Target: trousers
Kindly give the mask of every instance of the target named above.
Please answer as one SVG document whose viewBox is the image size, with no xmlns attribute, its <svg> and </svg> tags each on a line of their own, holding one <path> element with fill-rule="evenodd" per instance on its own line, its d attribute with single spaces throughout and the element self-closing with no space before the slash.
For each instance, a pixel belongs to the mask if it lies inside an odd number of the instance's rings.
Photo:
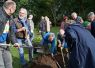
<svg viewBox="0 0 95 68">
<path fill-rule="evenodd" d="M 12 57 L 10 52 L 9 49 L 3 48 L 0 47 L 0 68 L 13 68 L 12 65 Z"/>
</svg>

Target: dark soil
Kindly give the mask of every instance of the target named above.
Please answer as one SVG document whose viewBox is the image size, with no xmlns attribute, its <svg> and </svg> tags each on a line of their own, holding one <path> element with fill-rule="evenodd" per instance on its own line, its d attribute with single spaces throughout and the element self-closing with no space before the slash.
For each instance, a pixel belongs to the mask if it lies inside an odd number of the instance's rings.
<svg viewBox="0 0 95 68">
<path fill-rule="evenodd" d="M 41 56 L 37 57 L 31 65 L 31 68 L 58 68 L 56 63 L 53 58 L 49 55 L 39 55 Z"/>
<path fill-rule="evenodd" d="M 28 68 L 59 68 L 58 64 L 60 65 L 61 68 L 67 68 L 65 67 L 64 67 L 64 63 L 63 63 L 61 54 L 58 54 L 60 55 L 56 55 L 53 59 L 51 56 L 52 55 L 41 55 L 33 60 L 33 62 L 32 62 L 30 67 Z M 56 63 L 57 61 L 59 63 L 57 64 Z"/>
<path fill-rule="evenodd" d="M 29 68 L 59 68 L 59 66 L 58 65 L 59 64 L 61 68 L 67 68 L 68 62 L 67 53 L 65 51 L 64 55 L 65 63 L 63 61 L 62 56 L 59 50 L 59 53 L 53 57 L 50 56 L 52 55 L 47 54 L 49 55 L 38 54 L 38 58 L 37 56 L 34 60 L 33 58 L 33 62 L 29 63 Z M 64 67 L 65 64 L 66 67 Z M 64 52 L 64 51 L 63 50 L 63 52 Z M 58 61 L 58 64 L 57 63 Z"/>
</svg>

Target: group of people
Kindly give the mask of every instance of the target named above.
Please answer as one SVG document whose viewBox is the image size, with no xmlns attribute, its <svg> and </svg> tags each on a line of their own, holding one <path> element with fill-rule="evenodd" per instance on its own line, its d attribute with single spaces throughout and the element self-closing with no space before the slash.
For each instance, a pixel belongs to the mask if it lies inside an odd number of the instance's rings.
<svg viewBox="0 0 95 68">
<path fill-rule="evenodd" d="M 27 64 L 24 58 L 24 54 L 23 47 L 24 44 L 28 46 L 29 46 L 31 47 L 27 49 L 29 49 L 29 60 L 31 63 L 33 56 L 33 47 L 32 42 L 34 35 L 34 31 L 33 33 L 34 29 L 34 24 L 32 20 L 33 16 L 34 15 L 29 15 L 29 18 L 27 18 L 27 10 L 25 8 L 21 8 L 19 11 L 18 17 L 14 18 L 13 18 L 12 14 L 15 12 L 16 8 L 16 3 L 14 1 L 10 0 L 9 0 L 5 2 L 3 6 L 3 7 L 0 8 L 0 30 L 1 28 L 0 33 L 0 68 L 13 68 L 12 65 L 12 59 L 9 47 L 9 45 L 8 47 L 9 43 L 11 43 L 16 47 L 18 48 L 19 53 L 20 57 L 20 61 L 22 65 L 23 68 L 28 68 L 26 67 L 27 65 Z"/>
<path fill-rule="evenodd" d="M 71 19 L 72 17 L 71 21 L 67 16 L 64 16 L 60 26 L 60 29 L 57 35 L 57 41 L 55 36 L 54 33 L 50 32 L 48 32 L 45 30 L 41 30 L 41 32 L 45 32 L 46 33 L 42 34 L 43 39 L 42 42 L 42 46 L 43 44 L 46 48 L 46 45 L 49 45 L 49 43 L 51 44 L 50 51 L 51 55 L 54 56 L 57 52 L 57 47 L 61 48 L 61 47 L 65 48 L 68 53 L 69 51 L 68 64 L 68 68 L 95 68 L 95 64 L 94 66 L 95 60 L 95 52 L 94 54 L 95 48 L 95 37 L 94 39 L 95 35 L 95 16 L 94 12 L 90 12 L 87 16 L 88 20 L 87 18 L 87 21 L 85 21 L 81 18 L 83 17 L 78 16 L 76 12 L 72 12 L 74 13 L 71 13 Z M 46 26 L 42 25 L 44 26 L 40 27 L 40 29 L 46 28 Z M 46 23 L 42 21 L 41 21 L 40 26 L 42 23 L 43 22 L 44 25 Z M 56 40 L 58 44 L 56 47 Z"/>
<path fill-rule="evenodd" d="M 43 16 L 42 15 L 41 20 L 39 24 L 39 34 L 40 32 L 43 38 L 44 33 L 46 32 L 50 32 L 51 24 L 52 24 L 48 17 L 46 15 L 45 17 Z"/>
<path fill-rule="evenodd" d="M 71 13 L 72 20 L 68 20 L 68 17 L 66 16 L 65 15 L 61 24 L 61 27 L 59 27 L 65 31 L 65 42 L 66 42 L 69 49 L 70 54 L 69 52 L 68 68 L 95 68 L 95 64 L 94 66 L 95 60 L 95 52 L 94 54 L 95 48 L 95 42 L 94 44 L 95 40 L 95 24 L 94 26 L 95 22 L 95 16 L 94 12 L 92 12 L 88 13 L 87 17 L 88 19 L 89 20 L 85 21 L 81 18 L 83 17 L 78 16 L 76 12 L 72 12 L 74 13 Z"/>
<path fill-rule="evenodd" d="M 44 51 L 45 53 L 47 49 L 48 50 L 52 57 L 57 54 L 57 47 L 61 48 L 61 47 L 66 49 L 68 51 L 67 49 L 69 49 L 69 55 L 68 64 L 68 68 L 95 68 L 95 37 L 95 16 L 94 12 L 90 12 L 87 17 L 88 17 L 88 21 L 85 21 L 81 18 L 83 17 L 78 16 L 76 12 L 74 12 L 71 14 L 72 20 L 68 20 L 70 19 L 66 16 L 64 16 L 60 26 L 60 29 L 57 35 L 57 40 L 54 33 L 50 31 L 51 26 L 51 22 L 47 16 L 43 17 L 42 15 L 41 20 L 41 22 L 39 24 L 39 32 L 41 33 L 42 39 L 40 44 L 43 46 L 45 51 Z M 0 68 L 13 68 L 12 65 L 12 59 L 9 47 L 7 44 L 11 43 L 16 47 L 18 48 L 19 53 L 20 57 L 20 61 L 22 65 L 23 68 L 27 68 L 27 64 L 24 58 L 24 54 L 23 45 L 27 45 L 29 50 L 29 60 L 31 63 L 33 56 L 33 48 L 32 41 L 34 37 L 34 24 L 32 19 L 33 17 L 33 15 L 29 15 L 29 17 L 28 18 L 27 14 L 28 16 L 27 11 L 25 8 L 21 8 L 19 11 L 18 17 L 14 18 L 13 18 L 12 14 L 15 12 L 16 8 L 16 3 L 14 1 L 10 0 L 9 0 L 4 3 L 3 7 L 0 8 L 0 42 Z M 56 47 L 56 40 L 58 44 Z"/>
</svg>

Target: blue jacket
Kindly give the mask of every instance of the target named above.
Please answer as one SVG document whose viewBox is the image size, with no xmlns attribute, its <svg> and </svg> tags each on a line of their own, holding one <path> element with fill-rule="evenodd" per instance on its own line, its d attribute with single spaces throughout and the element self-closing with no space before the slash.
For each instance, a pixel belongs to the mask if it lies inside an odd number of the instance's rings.
<svg viewBox="0 0 95 68">
<path fill-rule="evenodd" d="M 69 66 L 68 68 L 95 68 L 95 39 L 88 30 L 87 30 L 83 27 L 81 26 L 83 25 L 78 24 L 74 24 L 70 26 L 66 29 L 65 34 L 66 32 L 66 39 L 67 43 L 70 48 L 71 54 L 70 52 Z"/>
<path fill-rule="evenodd" d="M 50 51 L 51 53 L 55 53 L 55 50 L 56 50 L 56 40 L 55 40 L 55 35 L 54 35 L 54 39 L 51 42 L 48 40 L 49 36 L 51 34 L 51 32 L 48 32 L 48 33 L 44 34 L 42 43 L 44 45 L 45 44 L 45 45 L 48 45 L 49 43 L 51 43 L 51 48 L 50 48 Z M 54 34 L 54 33 L 53 34 Z"/>
</svg>

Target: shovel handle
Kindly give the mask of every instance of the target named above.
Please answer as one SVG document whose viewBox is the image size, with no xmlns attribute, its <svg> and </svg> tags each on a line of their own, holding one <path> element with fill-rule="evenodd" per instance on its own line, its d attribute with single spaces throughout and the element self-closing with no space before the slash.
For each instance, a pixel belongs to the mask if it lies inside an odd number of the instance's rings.
<svg viewBox="0 0 95 68">
<path fill-rule="evenodd" d="M 63 51 L 62 52 L 63 47 L 60 47 L 61 51 L 62 59 L 63 59 L 64 67 L 66 67 L 64 58 Z"/>
<path fill-rule="evenodd" d="M 0 44 L 0 46 L 12 46 L 9 44 Z"/>
</svg>

